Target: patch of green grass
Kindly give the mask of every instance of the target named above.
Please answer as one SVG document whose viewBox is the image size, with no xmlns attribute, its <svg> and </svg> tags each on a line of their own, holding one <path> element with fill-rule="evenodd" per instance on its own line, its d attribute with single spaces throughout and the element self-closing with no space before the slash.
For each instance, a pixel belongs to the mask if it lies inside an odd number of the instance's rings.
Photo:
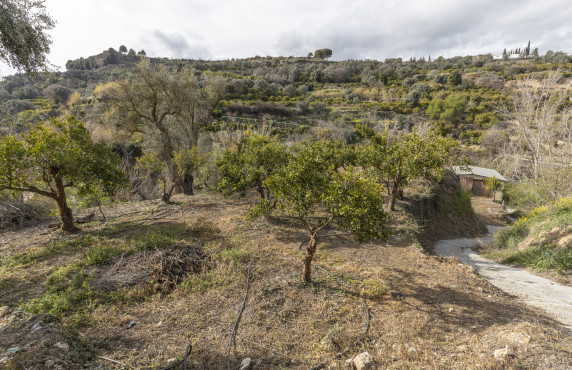
<svg viewBox="0 0 572 370">
<path fill-rule="evenodd" d="M 93 292 L 90 286 L 86 275 L 82 270 L 72 269 L 68 269 L 64 271 L 57 270 L 49 276 L 47 284 L 48 288 L 44 295 L 38 298 L 29 301 L 22 305 L 22 308 L 32 313 L 47 312 L 56 315 L 66 311 L 69 311 L 79 306 L 84 306 L 88 300 L 93 297 Z"/>
<path fill-rule="evenodd" d="M 225 262 L 231 264 L 229 263 L 233 263 L 239 265 L 246 262 L 250 259 L 251 253 L 246 250 L 237 247 L 233 247 L 233 248 L 222 250 L 220 254 L 220 258 Z"/>
<path fill-rule="evenodd" d="M 520 218 L 510 227 L 498 232 L 495 236 L 495 245 L 499 248 L 514 248 L 529 235 L 535 235 L 543 231 L 548 231 L 556 227 L 566 227 L 572 224 L 572 198 L 563 198 L 545 206 L 538 207 L 534 209 L 526 215 Z"/>
<path fill-rule="evenodd" d="M 85 265 L 97 265 L 102 264 L 107 262 L 116 256 L 126 252 L 127 248 L 124 244 L 112 244 L 105 244 L 96 246 L 85 253 L 84 260 Z"/>
<path fill-rule="evenodd" d="M 22 266 L 32 265 L 38 262 L 63 253 L 66 252 L 72 252 L 84 248 L 97 242 L 98 238 L 93 235 L 85 235 L 77 239 L 52 243 L 42 247 L 33 248 L 25 252 L 14 255 L 4 260 L 3 265 L 7 267 Z"/>
<path fill-rule="evenodd" d="M 502 261 L 502 263 L 531 267 L 540 270 L 546 270 L 550 269 L 558 272 L 562 272 L 568 269 L 572 269 L 572 245 L 565 248 L 559 248 L 550 243 L 543 245 L 529 248 L 523 251 L 512 254 L 506 257 Z"/>
</svg>

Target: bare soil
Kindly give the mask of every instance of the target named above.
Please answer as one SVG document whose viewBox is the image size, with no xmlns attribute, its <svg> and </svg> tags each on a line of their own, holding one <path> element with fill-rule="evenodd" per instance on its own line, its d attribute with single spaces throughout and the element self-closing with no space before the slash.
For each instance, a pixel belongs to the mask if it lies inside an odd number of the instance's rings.
<svg viewBox="0 0 572 370">
<path fill-rule="evenodd" d="M 476 215 L 478 220 L 484 225 L 501 226 L 507 226 L 509 223 L 508 213 L 504 206 L 497 202 L 493 202 L 491 198 L 473 196 L 471 199 L 471 203 Z"/>
<path fill-rule="evenodd" d="M 334 229 L 327 230 L 318 247 L 313 274 L 314 284 L 300 284 L 304 249 L 298 249 L 306 237 L 304 228 L 293 219 L 270 217 L 247 223 L 244 217 L 250 204 L 256 201 L 255 193 L 246 199 L 232 198 L 224 199 L 216 195 L 200 194 L 192 197 L 176 196 L 174 204 L 168 205 L 153 201 L 122 205 L 105 211 L 107 219 L 84 225 L 80 234 L 70 235 L 49 231 L 44 227 L 0 234 L 0 305 L 8 306 L 4 317 L 11 318 L 20 304 L 45 293 L 45 278 L 54 267 L 72 263 L 85 255 L 85 248 L 67 249 L 26 266 L 11 267 L 5 264 L 14 254 L 41 248 L 60 239 L 75 240 L 87 236 L 110 240 L 127 239 L 171 228 L 190 228 L 172 248 L 164 247 L 160 253 L 176 253 L 184 244 L 206 253 L 215 262 L 207 268 L 188 272 L 188 277 L 166 289 L 156 288 L 147 275 L 120 289 L 131 289 L 127 300 L 83 302 L 81 307 L 61 313 L 62 332 L 75 332 L 89 347 L 83 365 L 102 368 L 158 368 L 181 359 L 188 344 L 192 344 L 191 368 L 225 369 L 229 340 L 244 298 L 247 272 L 251 261 L 249 294 L 231 353 L 231 367 L 238 368 L 242 358 L 250 357 L 256 369 L 307 369 L 320 364 L 332 369 L 345 369 L 345 361 L 366 350 L 374 357 L 374 368 L 402 369 L 417 368 L 455 369 L 549 368 L 558 369 L 572 368 L 572 339 L 559 324 L 539 310 L 527 307 L 490 284 L 456 259 L 425 255 L 395 224 L 396 234 L 387 242 L 374 242 L 358 245 L 349 235 Z M 0 325 L 0 361 L 15 366 L 47 346 L 53 349 L 53 342 L 33 343 L 23 351 L 7 353 L 7 348 L 29 344 L 25 335 L 15 336 L 15 332 L 27 333 L 28 327 L 17 327 L 8 319 Z M 151 253 L 152 258 L 131 257 L 138 262 L 113 260 L 86 272 L 99 276 L 119 276 L 122 266 L 132 269 L 139 264 L 141 271 L 152 271 L 160 259 Z M 63 352 L 57 361 L 62 368 L 80 368 L 78 363 Z M 35 363 L 26 362 L 26 368 L 46 368 L 46 357 L 38 355 Z M 508 354 L 497 359 L 492 353 L 506 348 Z M 209 225 L 202 234 L 194 232 L 199 225 Z M 68 340 L 75 352 L 80 348 L 70 336 Z"/>
</svg>

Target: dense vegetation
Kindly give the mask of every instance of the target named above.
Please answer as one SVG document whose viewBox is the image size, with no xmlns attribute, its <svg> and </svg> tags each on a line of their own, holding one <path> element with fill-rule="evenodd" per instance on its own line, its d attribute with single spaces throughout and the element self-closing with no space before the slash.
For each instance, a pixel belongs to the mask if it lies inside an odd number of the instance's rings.
<svg viewBox="0 0 572 370">
<path fill-rule="evenodd" d="M 509 228 L 500 232 L 495 238 L 495 244 L 486 250 L 487 255 L 505 263 L 529 267 L 540 270 L 554 270 L 562 275 L 572 269 L 572 198 L 563 198 L 545 206 L 535 208 L 525 216 L 519 219 Z"/>
<path fill-rule="evenodd" d="M 306 58 L 260 57 L 214 61 L 151 59 L 150 63 L 157 71 L 156 79 L 174 72 L 168 89 L 176 89 L 186 84 L 199 94 L 179 97 L 171 105 L 193 100 L 201 111 L 185 112 L 176 109 L 167 114 L 167 128 L 191 122 L 188 130 L 179 127 L 177 133 L 186 133 L 189 145 L 172 139 L 173 132 L 163 131 L 154 123 L 121 102 L 133 95 L 130 90 L 141 88 L 137 83 L 145 79 L 145 67 L 138 67 L 145 58 L 144 50 L 136 53 L 123 45 L 118 52 L 111 48 L 98 55 L 67 62 L 68 71 L 43 74 L 34 79 L 21 75 L 6 77 L 0 87 L 0 103 L 2 107 L 0 130 L 6 134 L 26 131 L 30 126 L 50 118 L 73 114 L 84 122 L 93 135 L 113 142 L 121 153 L 126 154 L 128 145 L 132 153 L 157 152 L 169 170 L 171 181 L 187 193 L 192 193 L 192 186 L 216 185 L 215 163 L 242 130 L 250 128 L 293 141 L 315 134 L 352 143 L 359 139 L 354 131 L 357 124 L 363 124 L 381 132 L 387 128 L 393 133 L 416 130 L 422 134 L 429 132 L 459 140 L 464 146 L 464 154 L 473 164 L 496 168 L 508 178 L 518 182 L 509 189 L 510 201 L 528 209 L 569 194 L 570 190 L 568 175 L 571 130 L 566 113 L 569 103 L 565 82 L 570 73 L 571 58 L 563 52 L 530 53 L 519 59 L 495 59 L 490 55 L 428 59 L 352 60 L 337 62 L 327 60 L 329 49 L 320 49 Z M 188 150 L 198 144 L 201 153 L 212 153 L 202 173 L 186 175 L 187 180 L 175 178 L 175 165 L 170 159 L 176 150 Z M 541 132 L 535 123 L 519 119 L 536 113 L 525 111 L 532 87 L 540 91 L 540 97 L 552 92 L 553 98 L 546 100 L 552 113 L 544 122 L 550 133 Z M 154 143 L 142 139 L 137 115 L 145 122 L 146 134 L 157 138 Z M 205 134 L 199 142 L 197 128 Z M 195 174 L 199 177 L 199 185 L 193 182 Z"/>
</svg>

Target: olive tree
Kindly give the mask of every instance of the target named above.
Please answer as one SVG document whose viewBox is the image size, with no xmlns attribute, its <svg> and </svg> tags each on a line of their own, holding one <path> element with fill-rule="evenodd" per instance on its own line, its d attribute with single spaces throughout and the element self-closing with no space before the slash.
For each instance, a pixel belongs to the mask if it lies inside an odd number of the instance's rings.
<svg viewBox="0 0 572 370">
<path fill-rule="evenodd" d="M 28 73 L 34 73 L 40 70 L 47 70 L 49 63 L 47 59 L 47 55 L 50 51 L 51 38 L 46 32 L 54 27 L 55 23 L 46 11 L 44 4 L 44 0 L 0 0 L 0 59 L 18 70 L 22 70 Z"/>
<path fill-rule="evenodd" d="M 341 143 L 333 141 L 302 142 L 295 150 L 289 164 L 263 182 L 270 189 L 277 203 L 277 208 L 286 214 L 298 219 L 305 227 L 310 239 L 306 248 L 302 278 L 305 283 L 310 282 L 312 261 L 317 249 L 321 231 L 333 222 L 343 229 L 349 230 L 359 243 L 372 238 L 384 238 L 388 236 L 387 222 L 388 216 L 383 208 L 382 189 L 379 184 L 366 176 L 365 172 L 358 170 L 351 166 L 353 153 Z"/>
<path fill-rule="evenodd" d="M 151 63 L 148 59 L 143 59 L 135 68 L 131 77 L 117 81 L 107 86 L 105 101 L 112 121 L 120 131 L 132 135 L 142 135 L 158 154 L 160 160 L 167 165 L 170 181 L 187 195 L 193 195 L 193 176 L 181 177 L 173 160 L 175 151 L 192 149 L 198 144 L 200 129 L 210 122 L 214 110 L 223 95 L 225 86 L 220 79 L 212 79 L 205 81 L 199 81 L 192 70 L 184 67 L 177 71 L 171 71 L 165 65 Z"/>
<path fill-rule="evenodd" d="M 0 139 L 0 191 L 21 192 L 30 192 L 51 198 L 57 202 L 62 222 L 62 229 L 69 232 L 77 230 L 74 224 L 72 211 L 67 204 L 66 188 L 77 188 L 80 194 L 88 194 L 96 192 L 111 194 L 127 179 L 117 166 L 118 159 L 105 143 L 93 143 L 82 122 L 71 116 L 64 121 L 54 120 L 35 126 L 21 137 L 7 136 Z"/>
</svg>

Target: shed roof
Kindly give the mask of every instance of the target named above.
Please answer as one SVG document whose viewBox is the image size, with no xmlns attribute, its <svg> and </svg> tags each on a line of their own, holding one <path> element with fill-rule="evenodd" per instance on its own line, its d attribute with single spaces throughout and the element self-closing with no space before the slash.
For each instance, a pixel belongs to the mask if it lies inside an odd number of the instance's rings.
<svg viewBox="0 0 572 370">
<path fill-rule="evenodd" d="M 502 176 L 499 172 L 493 169 L 484 168 L 475 166 L 462 166 L 468 168 L 468 170 L 463 169 L 463 171 L 460 166 L 452 166 L 453 171 L 458 175 L 469 175 L 471 174 L 484 177 L 490 178 L 495 177 L 501 181 L 509 181 Z"/>
</svg>

